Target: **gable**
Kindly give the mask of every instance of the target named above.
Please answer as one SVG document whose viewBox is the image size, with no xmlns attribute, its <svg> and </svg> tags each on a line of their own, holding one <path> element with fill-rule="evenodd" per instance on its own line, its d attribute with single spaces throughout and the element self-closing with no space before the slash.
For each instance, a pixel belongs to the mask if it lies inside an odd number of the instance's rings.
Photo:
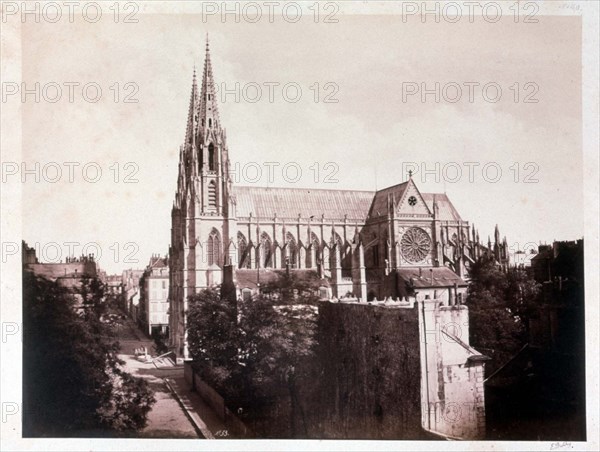
<svg viewBox="0 0 600 452">
<path fill-rule="evenodd" d="M 403 194 L 396 207 L 397 213 L 401 215 L 412 214 L 420 214 L 429 215 L 433 214 L 411 178 L 408 182 Z"/>
</svg>

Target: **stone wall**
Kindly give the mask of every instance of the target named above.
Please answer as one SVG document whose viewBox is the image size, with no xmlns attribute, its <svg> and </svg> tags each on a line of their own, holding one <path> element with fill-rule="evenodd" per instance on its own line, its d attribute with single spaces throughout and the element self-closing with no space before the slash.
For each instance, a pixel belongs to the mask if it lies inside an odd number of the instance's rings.
<svg viewBox="0 0 600 452">
<path fill-rule="evenodd" d="M 483 386 L 485 357 L 468 345 L 468 309 L 463 305 L 445 306 L 438 300 L 415 301 L 409 302 L 342 303 L 322 302 L 319 307 L 319 331 L 321 346 L 319 360 L 322 367 L 321 390 L 319 429 L 329 438 L 404 439 L 421 439 L 434 437 L 456 439 L 482 439 L 485 433 L 484 391 Z"/>
<path fill-rule="evenodd" d="M 440 306 L 437 300 L 418 302 L 421 339 L 421 351 L 423 426 L 426 430 L 445 437 L 459 439 L 482 439 L 485 435 L 484 376 L 484 362 L 488 359 L 468 345 L 469 335 L 468 308 L 464 305 Z"/>
<path fill-rule="evenodd" d="M 320 422 L 324 438 L 407 439 L 425 439 L 426 433 L 421 427 L 421 401 L 420 388 L 421 382 L 418 313 L 416 308 L 390 308 L 359 303 L 354 304 L 322 302 L 319 307 L 319 333 L 322 346 L 320 360 L 323 367 L 321 412 Z"/>
<path fill-rule="evenodd" d="M 205 382 L 200 377 L 194 370 L 191 361 L 184 361 L 184 377 L 186 381 L 214 411 L 217 415 L 225 424 L 232 435 L 236 438 L 251 438 L 253 434 L 244 423 L 241 422 L 226 405 L 224 398 Z"/>
</svg>

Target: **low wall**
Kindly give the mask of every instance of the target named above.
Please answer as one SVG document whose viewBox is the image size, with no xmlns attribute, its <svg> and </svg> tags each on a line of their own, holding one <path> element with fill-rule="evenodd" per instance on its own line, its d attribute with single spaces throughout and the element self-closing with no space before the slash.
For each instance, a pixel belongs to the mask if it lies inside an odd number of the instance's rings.
<svg viewBox="0 0 600 452">
<path fill-rule="evenodd" d="M 224 422 L 232 437 L 239 438 L 249 438 L 253 436 L 251 431 L 227 407 L 224 399 L 195 372 L 192 366 L 192 361 L 185 361 L 184 366 L 184 377 L 186 381 L 201 397 L 214 411 L 220 419 Z"/>
</svg>

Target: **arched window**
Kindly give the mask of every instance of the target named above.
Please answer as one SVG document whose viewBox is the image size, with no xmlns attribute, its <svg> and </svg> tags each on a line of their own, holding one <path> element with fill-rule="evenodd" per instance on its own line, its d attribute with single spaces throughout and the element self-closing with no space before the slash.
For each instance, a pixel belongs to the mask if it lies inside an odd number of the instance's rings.
<svg viewBox="0 0 600 452">
<path fill-rule="evenodd" d="M 286 241 L 287 257 L 289 261 L 291 268 L 297 267 L 298 251 L 297 244 L 293 236 L 290 232 L 286 232 Z"/>
<path fill-rule="evenodd" d="M 212 126 L 212 120 L 213 119 L 209 118 L 209 128 L 213 127 Z"/>
<path fill-rule="evenodd" d="M 210 234 L 208 238 L 207 245 L 207 251 L 208 265 L 220 265 L 220 261 L 221 255 L 220 251 L 221 249 L 221 243 L 219 235 L 217 231 L 213 229 Z"/>
<path fill-rule="evenodd" d="M 243 234 L 239 231 L 237 237 L 238 250 L 239 268 L 248 268 L 249 260 L 247 255 L 247 251 L 248 246 L 247 241 Z"/>
<path fill-rule="evenodd" d="M 216 208 L 216 185 L 214 181 L 211 181 L 208 186 L 208 203 L 209 207 L 214 208 Z"/>
<path fill-rule="evenodd" d="M 310 244 L 309 242 L 310 251 L 308 254 L 309 262 L 307 262 L 307 268 L 316 268 L 321 259 L 320 242 L 317 236 L 313 231 L 310 234 Z"/>
<path fill-rule="evenodd" d="M 335 233 L 332 239 L 332 249 L 335 245 L 339 250 L 340 259 L 343 259 L 345 256 L 345 247 L 343 242 L 342 239 L 339 234 Z"/>
<path fill-rule="evenodd" d="M 208 150 L 209 168 L 210 172 L 215 170 L 215 156 L 214 147 L 213 143 L 210 143 L 209 146 Z"/>
<path fill-rule="evenodd" d="M 264 268 L 272 267 L 272 243 L 270 238 L 267 233 L 263 232 L 261 235 L 261 256 L 263 261 L 262 263 Z"/>
</svg>

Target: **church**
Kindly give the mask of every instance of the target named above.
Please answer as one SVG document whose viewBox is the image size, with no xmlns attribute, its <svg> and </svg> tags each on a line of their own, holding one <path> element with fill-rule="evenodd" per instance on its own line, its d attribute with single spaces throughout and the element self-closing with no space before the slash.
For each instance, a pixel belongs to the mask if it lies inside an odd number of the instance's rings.
<svg viewBox="0 0 600 452">
<path fill-rule="evenodd" d="M 501 266 L 509 265 L 506 237 L 502 241 L 497 227 L 493 243 L 482 244 L 475 228 L 462 218 L 445 193 L 421 193 L 409 173 L 405 182 L 380 190 L 372 191 L 302 188 L 282 188 L 233 185 L 230 175 L 230 158 L 226 135 L 219 113 L 208 42 L 200 87 L 194 70 L 184 144 L 180 146 L 177 186 L 172 212 L 171 244 L 169 248 L 170 285 L 169 290 L 170 344 L 179 356 L 187 357 L 185 316 L 188 296 L 204 288 L 222 283 L 225 264 L 235 268 L 233 277 L 240 297 L 259 291 L 261 277 L 264 282 L 277 269 L 289 269 L 321 282 L 321 297 L 352 297 L 362 301 L 387 298 L 400 299 L 410 293 L 422 298 L 443 300 L 450 305 L 463 303 L 466 294 L 469 266 L 484 254 L 492 254 Z"/>
</svg>

